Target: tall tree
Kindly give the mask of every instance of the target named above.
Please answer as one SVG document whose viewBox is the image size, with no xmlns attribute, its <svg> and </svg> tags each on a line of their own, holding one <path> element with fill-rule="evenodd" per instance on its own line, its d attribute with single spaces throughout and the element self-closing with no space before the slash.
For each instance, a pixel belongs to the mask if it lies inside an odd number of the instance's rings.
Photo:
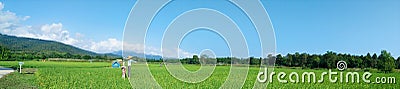
<svg viewBox="0 0 400 89">
<path fill-rule="evenodd" d="M 285 63 L 286 63 L 286 66 L 292 67 L 293 66 L 292 62 L 293 64 L 293 56 L 292 55 L 288 53 L 286 57 L 287 57 L 287 59 Z"/>
<path fill-rule="evenodd" d="M 256 63 L 257 60 L 253 57 L 251 57 L 249 58 L 250 64 L 251 65 L 256 65 L 257 61 Z"/>
<path fill-rule="evenodd" d="M 336 67 L 337 58 L 337 54 L 331 51 L 326 51 L 328 52 L 324 54 L 325 61 L 324 61 L 323 65 L 325 65 L 325 68 L 332 69 Z"/>
<path fill-rule="evenodd" d="M 365 68 L 371 68 L 372 66 L 372 58 L 370 54 L 371 53 L 367 53 L 367 54 L 364 58 L 363 63 Z"/>
<path fill-rule="evenodd" d="M 311 67 L 307 65 L 309 65 L 307 61 L 308 61 L 308 54 L 304 53 L 303 52 L 300 56 L 300 60 L 301 64 L 300 62 L 302 68 L 303 67 Z"/>
<path fill-rule="evenodd" d="M 92 57 L 88 55 L 85 55 L 81 58 L 86 59 L 91 59 Z"/>
<path fill-rule="evenodd" d="M 281 66 L 282 66 L 282 65 L 284 62 L 284 60 L 281 54 L 278 54 L 276 60 L 276 65 Z"/>
<path fill-rule="evenodd" d="M 378 61 L 378 59 L 376 58 L 378 58 L 376 53 L 374 53 L 372 57 L 372 63 L 371 64 L 373 68 L 379 68 L 377 67 Z"/>
<path fill-rule="evenodd" d="M 378 58 L 378 69 L 385 72 L 385 73 L 388 72 L 392 71 L 395 67 L 395 61 L 393 57 L 392 57 L 390 53 L 385 50 L 383 50 L 382 49 L 381 54 Z"/>
<path fill-rule="evenodd" d="M 365 68 L 363 64 L 362 65 L 363 61 L 362 58 L 364 57 L 360 56 L 358 57 L 356 57 L 355 60 L 354 64 L 356 64 L 355 67 L 356 68 Z"/>
<path fill-rule="evenodd" d="M 320 62 L 321 61 L 319 57 L 319 55 L 314 55 L 310 58 L 312 59 L 312 64 L 311 68 L 319 68 Z"/>
<path fill-rule="evenodd" d="M 0 46 L 0 60 L 8 60 L 8 58 L 10 54 L 10 50 L 4 47 Z"/>
<path fill-rule="evenodd" d="M 400 69 L 400 55 L 397 59 L 397 63 L 396 61 L 397 65 L 397 69 Z"/>
<path fill-rule="evenodd" d="M 188 64 L 199 64 L 199 59 L 198 55 L 193 55 L 192 59 L 191 57 L 190 59 L 189 57 Z"/>
<path fill-rule="evenodd" d="M 297 52 L 294 54 L 292 66 L 293 65 L 297 67 L 300 67 L 301 64 L 302 66 L 301 62 L 300 58 L 301 60 L 300 55 L 300 54 L 301 53 Z"/>
</svg>

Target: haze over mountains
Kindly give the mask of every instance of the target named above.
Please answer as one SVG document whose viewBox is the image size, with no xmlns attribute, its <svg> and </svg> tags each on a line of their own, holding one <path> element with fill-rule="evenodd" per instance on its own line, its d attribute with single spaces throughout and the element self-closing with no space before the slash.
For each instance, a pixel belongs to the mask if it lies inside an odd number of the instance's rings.
<svg viewBox="0 0 400 89">
<path fill-rule="evenodd" d="M 12 51 L 17 52 L 21 52 L 40 53 L 52 52 L 63 53 L 68 53 L 74 55 L 86 55 L 95 56 L 104 55 L 116 57 L 120 56 L 121 55 L 109 54 L 111 53 L 102 54 L 89 51 L 81 49 L 80 48 L 65 44 L 60 42 L 54 41 L 45 40 L 37 39 L 22 37 L 11 36 L 2 34 L 0 34 L 0 46 L 4 47 Z"/>
<path fill-rule="evenodd" d="M 19 37 L 6 35 L 0 34 L 0 46 L 2 46 L 14 51 L 25 51 L 40 52 L 51 51 L 60 52 L 64 52 L 74 54 L 93 55 L 91 56 L 97 55 L 97 53 L 89 51 L 84 50 L 70 45 L 65 44 L 60 42 L 52 41 L 37 39 L 23 37 Z"/>
</svg>

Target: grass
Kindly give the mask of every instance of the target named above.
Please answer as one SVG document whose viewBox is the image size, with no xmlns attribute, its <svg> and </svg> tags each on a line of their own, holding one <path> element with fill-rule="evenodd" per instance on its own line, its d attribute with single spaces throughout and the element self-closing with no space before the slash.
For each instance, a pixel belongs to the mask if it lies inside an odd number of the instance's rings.
<svg viewBox="0 0 400 89">
<path fill-rule="evenodd" d="M 34 89 L 39 88 L 35 85 L 37 85 L 35 81 L 36 79 L 35 75 L 31 74 L 19 74 L 18 72 L 15 72 L 11 73 L 7 75 L 0 79 L 0 89 L 23 89 L 21 88 L 26 89 Z"/>
<path fill-rule="evenodd" d="M 28 61 L 24 63 L 23 68 L 36 68 L 39 70 L 33 74 L 24 74 L 14 73 L 5 77 L 1 79 L 0 85 L 8 85 L 6 86 L 0 86 L 0 88 L 7 88 L 9 84 L 17 80 L 16 82 L 28 82 L 24 85 L 34 86 L 37 88 L 46 88 L 44 89 L 53 88 L 93 88 L 97 89 L 108 88 L 127 88 L 131 87 L 129 83 L 129 80 L 125 80 L 120 77 L 121 73 L 119 68 L 111 68 L 108 66 L 112 63 L 102 62 L 95 62 L 91 63 L 87 62 L 44 62 Z M 6 61 L 8 62 L 1 61 L 0 67 L 1 66 L 15 68 L 18 66 L 18 62 L 12 61 Z M 24 86 L 17 85 L 13 86 L 19 88 L 24 88 Z M 14 85 L 9 85 L 12 86 Z"/>
<path fill-rule="evenodd" d="M 0 79 L 0 88 L 46 88 L 93 88 L 98 89 L 121 88 L 125 89 L 131 87 L 128 79 L 121 79 L 121 70 L 118 68 L 110 68 L 111 63 L 105 62 L 95 62 L 91 63 L 87 62 L 48 62 L 26 61 L 22 68 L 34 68 L 38 70 L 33 74 L 20 74 L 15 72 L 5 76 Z M 150 64 L 149 67 L 150 71 L 157 82 L 161 87 L 169 89 L 190 88 L 218 88 L 223 85 L 229 74 L 230 66 L 217 66 L 211 76 L 202 82 L 198 83 L 191 83 L 183 82 L 175 78 L 169 73 L 165 67 L 162 67 L 158 64 Z M 277 75 L 273 76 L 273 82 L 267 86 L 270 88 L 392 88 L 396 89 L 400 88 L 399 82 L 400 78 L 399 72 L 387 73 L 381 73 L 373 71 L 370 79 L 373 83 L 376 77 L 388 77 L 392 76 L 396 78 L 397 84 L 380 84 L 364 83 L 360 80 L 361 83 L 331 83 L 328 76 L 324 76 L 324 83 L 280 83 L 277 79 Z M 307 69 L 285 68 L 275 68 L 275 73 L 284 72 L 288 75 L 283 79 L 289 80 L 287 76 L 292 72 L 296 72 L 301 75 L 304 72 L 315 72 L 318 81 L 322 72 L 328 72 L 328 69 Z M 243 88 L 252 88 L 256 80 L 259 68 L 255 67 L 250 67 L 247 77 L 243 86 Z M 0 61 L 0 66 L 14 68 L 18 68 L 18 61 Z M 197 65 L 185 65 L 184 68 L 193 72 L 201 68 Z M 147 79 L 144 77 L 133 77 L 137 79 Z M 143 73 L 139 70 L 134 70 L 135 73 Z M 356 70 L 343 71 L 345 73 L 354 71 Z M 358 72 L 362 75 L 363 71 L 361 70 L 356 72 Z M 240 72 L 246 68 L 239 68 Z M 238 75 L 242 77 L 246 75 Z M 186 76 L 189 77 L 196 77 L 194 76 Z M 333 70 L 339 72 L 341 71 Z"/>
</svg>

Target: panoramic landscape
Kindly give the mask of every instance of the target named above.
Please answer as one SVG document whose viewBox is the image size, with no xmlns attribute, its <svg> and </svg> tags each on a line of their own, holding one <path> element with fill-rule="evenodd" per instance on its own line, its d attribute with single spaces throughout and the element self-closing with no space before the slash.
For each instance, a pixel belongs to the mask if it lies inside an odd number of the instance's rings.
<svg viewBox="0 0 400 89">
<path fill-rule="evenodd" d="M 346 1 L 314 1 L 316 2 L 292 0 L 287 1 L 275 0 L 268 1 L 256 0 L 244 2 L 239 0 L 223 1 L 154 1 L 124 0 L 118 1 L 108 0 L 100 2 L 94 1 L 63 0 L 57 1 L 48 0 L 34 1 L 15 0 L 10 1 L 0 1 L 0 89 L 132 89 L 152 89 L 156 88 L 175 89 L 216 89 L 220 88 L 237 89 L 267 88 L 280 89 L 334 89 L 341 88 L 362 89 L 400 89 L 400 11 L 400 2 L 391 0 L 375 1 L 352 0 Z"/>
</svg>

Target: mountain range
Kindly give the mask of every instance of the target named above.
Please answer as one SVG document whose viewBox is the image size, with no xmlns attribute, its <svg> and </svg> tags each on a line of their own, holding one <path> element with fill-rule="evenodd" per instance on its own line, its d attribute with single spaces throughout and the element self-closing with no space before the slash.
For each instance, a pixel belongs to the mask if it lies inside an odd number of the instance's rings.
<svg viewBox="0 0 400 89">
<path fill-rule="evenodd" d="M 38 39 L 23 37 L 12 36 L 1 34 L 0 35 L 0 46 L 4 47 L 14 52 L 20 52 L 39 53 L 51 52 L 64 53 L 68 53 L 74 55 L 81 55 L 100 56 L 106 55 L 108 56 L 117 57 L 121 55 L 109 54 L 111 53 L 103 54 L 97 53 L 78 48 L 70 45 L 55 41 L 53 41 Z"/>
<path fill-rule="evenodd" d="M 82 55 L 99 56 L 103 56 L 105 55 L 113 57 L 121 57 L 123 53 L 123 51 L 116 51 L 111 53 L 107 53 L 103 54 L 90 51 L 86 50 L 70 45 L 55 41 L 46 40 L 30 38 L 25 37 L 21 37 L 6 35 L 0 33 L 0 46 L 4 47 L 11 50 L 11 51 L 18 52 L 40 53 L 56 52 L 57 53 L 68 53 L 74 55 Z M 157 55 L 146 55 L 142 53 L 130 52 L 125 52 L 125 55 L 141 57 L 142 58 L 147 57 L 145 58 L 152 59 L 157 59 L 155 60 L 162 58 L 161 56 Z"/>
</svg>

